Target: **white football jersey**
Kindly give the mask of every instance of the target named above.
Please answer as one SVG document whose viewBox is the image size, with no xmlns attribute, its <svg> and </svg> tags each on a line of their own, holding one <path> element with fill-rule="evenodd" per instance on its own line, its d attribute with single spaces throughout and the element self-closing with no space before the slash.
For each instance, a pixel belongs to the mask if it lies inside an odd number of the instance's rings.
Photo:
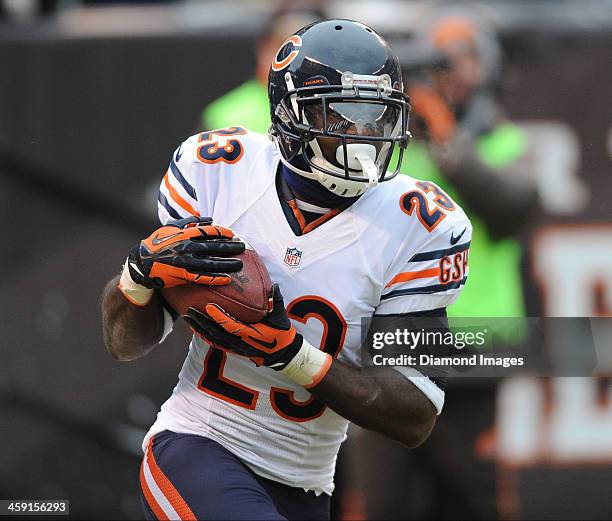
<svg viewBox="0 0 612 521">
<path fill-rule="evenodd" d="M 179 147 L 162 182 L 159 195 L 159 214 L 162 222 L 191 215 L 211 216 L 217 224 L 229 227 L 256 250 L 269 270 L 271 280 L 279 283 L 291 321 L 304 338 L 349 365 L 360 366 L 361 318 L 374 315 L 415 312 L 450 306 L 459 294 L 468 276 L 467 257 L 472 228 L 465 214 L 437 186 L 402 175 L 371 189 L 346 210 L 304 235 L 296 236 L 286 220 L 274 182 L 280 155 L 267 137 L 234 127 L 192 136 Z M 231 451 L 258 475 L 295 487 L 331 494 L 336 457 L 349 423 L 305 390 L 271 368 L 255 366 L 250 360 L 215 349 L 194 336 L 172 396 L 165 402 L 144 443 L 145 448 L 151 436 L 163 430 L 201 435 L 213 439 Z M 445 394 L 432 381 L 411 370 L 402 372 L 441 410 Z"/>
</svg>

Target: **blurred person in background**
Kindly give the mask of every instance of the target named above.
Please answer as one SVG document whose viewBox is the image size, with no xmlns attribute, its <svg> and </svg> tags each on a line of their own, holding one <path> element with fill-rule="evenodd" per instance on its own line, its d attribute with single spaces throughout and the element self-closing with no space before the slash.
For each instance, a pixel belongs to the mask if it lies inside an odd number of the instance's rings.
<svg viewBox="0 0 612 521">
<path fill-rule="evenodd" d="M 501 51 L 497 37 L 491 28 L 473 12 L 441 8 L 428 14 L 416 39 L 419 45 L 429 47 L 439 63 L 425 69 L 423 74 L 406 74 L 413 110 L 412 132 L 415 138 L 403 166 L 403 173 L 437 183 L 455 199 L 460 201 L 469 209 L 474 221 L 474 231 L 470 263 L 474 269 L 465 297 L 448 312 L 457 317 L 519 317 L 525 315 L 520 270 L 521 248 L 516 236 L 538 209 L 538 194 L 529 162 L 530 148 L 526 134 L 518 126 L 507 120 L 497 98 L 501 75 Z"/>
<path fill-rule="evenodd" d="M 260 133 L 266 133 L 271 124 L 267 87 L 269 66 L 278 50 L 289 35 L 293 34 L 299 29 L 322 18 L 320 13 L 315 10 L 311 11 L 291 10 L 284 9 L 271 16 L 256 45 L 256 60 L 254 76 L 234 89 L 207 105 L 202 112 L 200 120 L 201 128 L 206 129 L 219 129 L 238 123 L 252 131 Z"/>
</svg>

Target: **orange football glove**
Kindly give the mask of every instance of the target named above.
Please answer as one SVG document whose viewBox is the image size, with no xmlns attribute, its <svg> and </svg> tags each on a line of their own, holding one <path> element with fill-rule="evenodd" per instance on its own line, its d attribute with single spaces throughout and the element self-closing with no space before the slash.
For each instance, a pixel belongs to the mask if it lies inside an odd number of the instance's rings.
<svg viewBox="0 0 612 521">
<path fill-rule="evenodd" d="M 246 245 L 234 236 L 233 232 L 229 229 L 212 224 L 212 218 L 191 218 L 172 221 L 157 230 L 130 251 L 127 262 L 130 277 L 135 283 L 150 289 L 161 289 L 191 283 L 209 285 L 226 285 L 232 280 L 228 273 L 239 271 L 242 267 L 242 260 L 232 257 L 243 252 Z"/>
<path fill-rule="evenodd" d="M 311 345 L 295 329 L 289 320 L 278 284 L 273 284 L 271 297 L 273 304 L 272 311 L 260 322 L 253 324 L 245 324 L 233 318 L 216 304 L 207 304 L 204 313 L 194 308 L 189 308 L 184 318 L 195 332 L 211 345 L 248 358 L 257 365 L 270 367 L 308 389 L 318 385 L 327 374 L 332 364 L 332 356 Z"/>
<path fill-rule="evenodd" d="M 196 333 L 200 334 L 203 338 L 214 346 L 224 349 L 249 358 L 258 365 L 265 365 L 277 370 L 283 369 L 302 347 L 303 337 L 295 330 L 288 317 L 285 309 L 282 295 L 276 283 L 272 290 L 273 308 L 269 315 L 259 322 L 254 324 L 243 323 L 228 315 L 222 308 L 215 304 L 207 304 L 204 313 L 194 308 L 189 308 L 184 318 Z"/>
</svg>

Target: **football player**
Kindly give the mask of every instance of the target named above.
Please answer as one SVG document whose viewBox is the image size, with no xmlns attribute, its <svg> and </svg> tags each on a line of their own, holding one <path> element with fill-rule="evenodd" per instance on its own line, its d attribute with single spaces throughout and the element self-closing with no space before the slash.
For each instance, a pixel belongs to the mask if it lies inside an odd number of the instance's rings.
<svg viewBox="0 0 612 521">
<path fill-rule="evenodd" d="M 414 448 L 426 439 L 444 403 L 444 382 L 410 369 L 364 367 L 360 353 L 362 318 L 376 315 L 444 317 L 466 282 L 471 226 L 464 212 L 434 184 L 397 175 L 408 140 L 409 103 L 403 92 L 399 62 L 383 38 L 367 25 L 347 20 L 329 20 L 309 25 L 288 38 L 272 61 L 268 83 L 272 124 L 268 137 L 237 126 L 203 133 L 188 138 L 175 152 L 159 191 L 159 216 L 164 226 L 131 250 L 121 275 L 108 283 L 102 300 L 106 347 L 115 358 L 130 361 L 146 354 L 165 338 L 172 326 L 172 315 L 157 290 L 179 284 L 225 284 L 242 263 L 235 256 L 244 250 L 243 238 L 260 254 L 274 282 L 271 313 L 259 324 L 242 324 L 211 303 L 201 312 L 191 308 L 185 317 L 195 333 L 176 387 L 143 442 L 144 456 L 140 477 L 145 511 L 149 518 L 248 519 L 328 519 L 336 457 L 350 421 Z"/>
</svg>

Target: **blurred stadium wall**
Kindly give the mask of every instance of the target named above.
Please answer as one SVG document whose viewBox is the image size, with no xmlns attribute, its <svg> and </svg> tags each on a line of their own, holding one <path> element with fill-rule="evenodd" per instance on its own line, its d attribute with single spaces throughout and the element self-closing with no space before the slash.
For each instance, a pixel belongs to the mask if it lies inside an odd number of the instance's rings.
<svg viewBox="0 0 612 521">
<path fill-rule="evenodd" d="M 98 296 L 105 282 L 117 272 L 128 248 L 155 225 L 155 188 L 176 145 L 195 129 L 202 106 L 253 75 L 255 37 L 273 2 L 177 2 L 167 5 L 74 9 L 32 18 L 3 18 L 0 32 L 0 213 L 3 225 L 0 292 L 1 329 L 0 420 L 0 498 L 69 498 L 73 517 L 117 519 L 141 517 L 137 493 L 140 439 L 174 384 L 185 353 L 187 333 L 179 330 L 155 353 L 133 364 L 117 364 L 105 352 L 101 338 Z M 606 378 L 456 383 L 449 387 L 446 408 L 432 437 L 420 450 L 385 459 L 386 441 L 362 449 L 381 452 L 380 468 L 364 469 L 384 481 L 392 469 L 406 480 L 381 487 L 371 505 L 363 505 L 365 494 L 355 468 L 342 470 L 345 495 L 339 499 L 347 519 L 376 512 L 388 519 L 583 518 L 610 518 L 612 511 L 612 404 Z M 609 2 L 545 1 L 482 2 L 498 24 L 508 64 L 503 101 L 510 117 L 524 125 L 541 149 L 539 183 L 549 210 L 525 234 L 524 280 L 529 315 L 608 316 L 612 313 L 612 118 L 609 87 L 612 83 L 610 60 L 612 16 Z M 360 18 L 396 37 L 408 31 L 416 2 L 320 2 L 328 14 Z"/>
</svg>

